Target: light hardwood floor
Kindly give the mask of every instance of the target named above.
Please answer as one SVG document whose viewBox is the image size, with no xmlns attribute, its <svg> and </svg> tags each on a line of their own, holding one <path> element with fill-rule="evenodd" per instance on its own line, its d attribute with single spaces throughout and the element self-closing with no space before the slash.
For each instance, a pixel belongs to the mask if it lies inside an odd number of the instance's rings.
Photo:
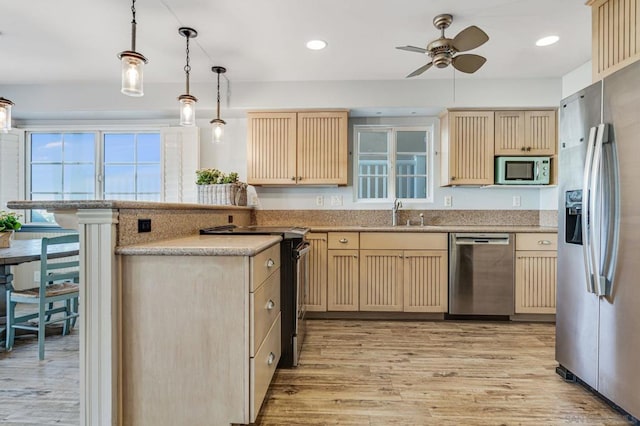
<svg viewBox="0 0 640 426">
<path fill-rule="evenodd" d="M 308 333 L 299 368 L 277 371 L 256 425 L 368 425 L 372 426 L 417 425 L 555 425 L 576 423 L 583 425 L 629 425 L 627 421 L 598 398 L 580 387 L 563 382 L 554 372 L 554 326 L 550 324 L 520 323 L 370 321 L 308 320 Z M 37 344 L 34 337 L 20 340 L 9 354 L 0 348 L 0 425 L 75 425 L 79 424 L 78 329 L 69 336 L 47 336 L 45 361 L 37 361 Z"/>
</svg>

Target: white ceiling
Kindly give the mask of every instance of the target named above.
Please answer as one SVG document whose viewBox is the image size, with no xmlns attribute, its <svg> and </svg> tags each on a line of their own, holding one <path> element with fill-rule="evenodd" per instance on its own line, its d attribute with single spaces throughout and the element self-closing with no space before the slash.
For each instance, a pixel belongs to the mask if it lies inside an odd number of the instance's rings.
<svg viewBox="0 0 640 426">
<path fill-rule="evenodd" d="M 450 38 L 469 25 L 477 25 L 491 37 L 486 44 L 471 52 L 485 56 L 488 62 L 472 76 L 456 73 L 456 78 L 558 78 L 589 60 L 591 47 L 590 8 L 584 5 L 584 0 L 501 0 L 138 0 L 136 4 L 138 25 L 137 50 L 149 59 L 145 72 L 145 82 L 172 83 L 184 82 L 185 39 L 178 34 L 178 26 L 194 27 L 199 33 L 191 48 L 192 82 L 210 82 L 216 79 L 210 69 L 213 64 L 228 67 L 227 78 L 232 81 L 398 80 L 429 61 L 424 55 L 398 50 L 394 47 L 408 44 L 423 47 L 440 33 L 432 24 L 433 16 L 442 13 L 454 14 L 453 24 L 445 33 Z M 0 20 L 0 85 L 43 83 L 108 81 L 119 80 L 120 67 L 117 52 L 130 49 L 131 2 L 123 0 L 24 0 L 3 2 Z M 418 79 L 451 78 L 453 71 L 449 68 L 428 70 Z M 537 39 L 550 34 L 560 35 L 560 41 L 551 47 L 540 48 L 533 45 Z M 306 49 L 305 42 L 313 38 L 325 39 L 329 44 L 325 50 L 316 52 Z"/>
</svg>

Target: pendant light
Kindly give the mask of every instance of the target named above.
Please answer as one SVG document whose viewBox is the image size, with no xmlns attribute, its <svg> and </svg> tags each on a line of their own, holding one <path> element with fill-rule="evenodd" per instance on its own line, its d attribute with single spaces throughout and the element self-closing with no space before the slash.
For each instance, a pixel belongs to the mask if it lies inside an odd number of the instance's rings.
<svg viewBox="0 0 640 426">
<path fill-rule="evenodd" d="M 180 27 L 178 33 L 186 38 L 186 64 L 184 68 L 186 79 L 186 93 L 178 97 L 180 104 L 180 126 L 195 126 L 195 103 L 197 102 L 197 98 L 189 94 L 190 86 L 190 82 L 189 77 L 191 68 L 189 54 L 189 39 L 197 37 L 197 31 L 188 27 Z"/>
<path fill-rule="evenodd" d="M 217 117 L 209 122 L 213 125 L 213 143 L 220 143 L 222 139 L 224 131 L 224 126 L 226 123 L 224 120 L 220 119 L 220 74 L 227 72 L 225 67 L 219 66 L 215 66 L 211 68 L 213 72 L 217 73 Z"/>
<path fill-rule="evenodd" d="M 133 18 L 131 22 L 131 50 L 126 50 L 118 54 L 122 64 L 121 88 L 121 92 L 126 95 L 136 97 L 143 96 L 143 66 L 149 61 L 140 53 L 135 51 L 136 47 L 136 37 L 135 0 L 132 0 L 132 5 L 131 9 Z"/>
<path fill-rule="evenodd" d="M 5 132 L 11 129 L 11 110 L 14 103 L 11 101 L 0 96 L 0 131 Z"/>
</svg>

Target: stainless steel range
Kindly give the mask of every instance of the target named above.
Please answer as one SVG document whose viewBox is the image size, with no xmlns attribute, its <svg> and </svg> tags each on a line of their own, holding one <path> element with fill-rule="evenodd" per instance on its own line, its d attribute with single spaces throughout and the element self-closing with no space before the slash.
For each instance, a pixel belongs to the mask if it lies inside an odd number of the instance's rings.
<svg viewBox="0 0 640 426">
<path fill-rule="evenodd" d="M 251 234 L 264 235 L 280 235 L 283 239 L 281 243 L 281 307 L 282 329 L 282 352 L 279 364 L 280 368 L 290 368 L 298 365 L 298 360 L 305 334 L 305 321 L 306 307 L 304 303 L 309 283 L 308 260 L 307 260 L 310 244 L 306 239 L 305 235 L 309 232 L 309 228 L 289 227 L 260 227 L 256 226 L 244 227 L 239 227 L 235 225 L 225 225 L 200 230 L 200 234 L 218 235 L 222 234 L 247 235 Z"/>
</svg>

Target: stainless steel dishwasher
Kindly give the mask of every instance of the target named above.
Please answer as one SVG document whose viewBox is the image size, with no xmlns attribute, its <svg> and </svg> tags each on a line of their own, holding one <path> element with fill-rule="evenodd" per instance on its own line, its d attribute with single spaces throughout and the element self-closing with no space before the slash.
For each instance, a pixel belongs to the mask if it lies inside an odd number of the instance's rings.
<svg viewBox="0 0 640 426">
<path fill-rule="evenodd" d="M 514 315 L 514 241 L 513 234 L 503 233 L 450 233 L 449 314 L 458 315 Z"/>
</svg>

